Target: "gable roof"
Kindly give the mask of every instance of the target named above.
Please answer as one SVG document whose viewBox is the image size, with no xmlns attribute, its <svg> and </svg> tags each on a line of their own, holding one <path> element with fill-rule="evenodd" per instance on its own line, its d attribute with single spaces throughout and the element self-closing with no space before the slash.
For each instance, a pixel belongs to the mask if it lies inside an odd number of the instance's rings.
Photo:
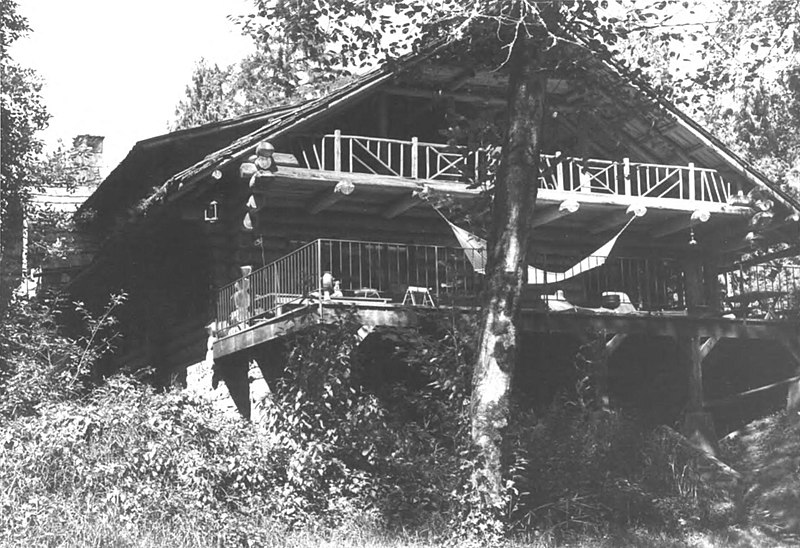
<svg viewBox="0 0 800 548">
<path fill-rule="evenodd" d="M 163 200 L 175 199 L 192 189 L 213 171 L 249 155 L 258 143 L 265 140 L 273 140 L 289 132 L 297 130 L 323 116 L 363 98 L 402 73 L 430 58 L 453 42 L 439 42 L 420 53 L 408 54 L 400 59 L 370 71 L 325 96 L 299 104 L 273 109 L 250 115 L 164 135 L 137 143 L 123 162 L 114 170 L 82 208 L 103 209 L 126 195 L 125 186 L 135 178 L 136 187 L 141 191 L 143 186 L 154 189 L 143 201 L 144 209 Z M 707 159 L 708 167 L 722 166 L 735 173 L 752 186 L 766 190 L 785 206 L 800 213 L 800 202 L 758 171 L 642 79 L 631 75 L 624 65 L 607 52 L 599 52 L 593 67 L 618 85 L 626 87 L 659 116 L 668 115 L 674 122 L 668 129 L 669 146 L 689 148 L 694 156 Z M 175 158 L 169 152 L 175 148 L 192 151 L 192 155 Z M 159 166 L 158 172 L 142 178 L 140 171 L 155 164 Z M 207 146 L 201 146 L 207 137 Z"/>
</svg>

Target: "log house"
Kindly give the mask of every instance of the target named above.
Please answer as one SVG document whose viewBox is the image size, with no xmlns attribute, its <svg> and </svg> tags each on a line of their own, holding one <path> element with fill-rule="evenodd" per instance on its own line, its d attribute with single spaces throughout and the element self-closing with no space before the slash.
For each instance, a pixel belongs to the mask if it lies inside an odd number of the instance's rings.
<svg viewBox="0 0 800 548">
<path fill-rule="evenodd" d="M 381 67 L 318 99 L 140 141 L 80 209 L 90 231 L 106 239 L 95 260 L 72 284 L 72 294 L 99 304 L 108 292 L 123 289 L 131 295 L 124 314 L 125 343 L 115 360 L 129 367 L 155 365 L 166 380 L 205 358 L 209 325 L 217 370 L 240 401 L 249 358 L 291 330 L 335 317 L 345 307 L 355 307 L 364 326 L 411 326 L 431 306 L 471 311 L 481 288 L 481 274 L 472 259 L 479 249 L 466 249 L 446 221 L 478 234 L 482 228 L 465 217 L 481 198 L 496 141 L 459 140 L 458 120 L 502 120 L 506 79 L 502 71 L 479 71 L 460 60 L 430 52 L 408 56 L 390 67 Z M 776 269 L 755 259 L 754 247 L 796 242 L 800 202 L 753 168 L 676 107 L 608 60 L 593 59 L 585 65 L 586 79 L 555 75 L 548 80 L 548 112 L 534 215 L 529 256 L 530 265 L 551 277 L 527 288 L 520 320 L 523 330 L 546 341 L 566 334 L 601 333 L 605 344 L 597 386 L 608 387 L 608 361 L 636 340 L 674 340 L 676 369 L 685 371 L 684 414 L 686 432 L 700 445 L 713 451 L 713 424 L 708 413 L 703 364 L 729 342 L 780 346 L 790 374 L 800 372 L 796 315 L 798 269 Z M 589 261 L 566 280 L 559 276 L 628 225 L 600 266 Z M 797 379 L 788 383 L 789 405 L 799 406 Z M 602 406 L 608 405 L 609 394 L 598 395 Z M 247 415 L 247 401 L 236 404 Z"/>
</svg>

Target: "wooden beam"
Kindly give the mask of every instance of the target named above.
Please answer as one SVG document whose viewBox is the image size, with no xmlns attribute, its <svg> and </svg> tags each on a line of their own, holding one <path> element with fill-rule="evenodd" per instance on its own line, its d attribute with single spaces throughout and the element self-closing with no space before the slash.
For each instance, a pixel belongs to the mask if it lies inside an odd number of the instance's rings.
<svg viewBox="0 0 800 548">
<path fill-rule="evenodd" d="M 504 107 L 507 105 L 507 100 L 503 98 L 464 93 L 438 92 L 434 90 L 401 87 L 395 86 L 385 86 L 381 89 L 391 95 L 432 99 L 450 99 L 457 102 L 470 103 L 476 103 L 489 106 Z"/>
<path fill-rule="evenodd" d="M 476 73 L 472 67 L 467 67 L 460 72 L 456 77 L 450 80 L 444 84 L 444 88 L 451 92 L 456 90 L 460 88 L 467 83 L 470 79 L 474 77 Z"/>
<path fill-rule="evenodd" d="M 300 163 L 294 154 L 289 153 L 273 152 L 273 159 L 278 167 L 279 166 L 300 167 Z"/>
<path fill-rule="evenodd" d="M 796 420 L 800 417 L 800 381 L 795 381 L 790 383 L 787 390 L 786 407 L 787 414 Z M 794 361 L 796 374 L 800 374 L 800 344 L 795 334 L 785 336 L 780 339 L 787 351 Z"/>
<path fill-rule="evenodd" d="M 620 210 L 612 213 L 608 216 L 604 217 L 602 221 L 595 224 L 589 228 L 589 232 L 593 234 L 599 234 L 615 228 L 621 227 L 631 216 L 624 210 Z"/>
<path fill-rule="evenodd" d="M 647 210 L 645 206 L 630 204 L 625 211 L 616 211 L 610 214 L 607 218 L 600 222 L 593 225 L 589 230 L 590 233 L 595 234 L 599 234 L 609 230 L 622 227 L 625 223 L 629 221 L 632 215 L 640 217 L 646 214 Z"/>
<path fill-rule="evenodd" d="M 593 139 L 588 143 L 591 148 L 600 153 L 601 156 L 612 158 L 619 156 L 615 150 L 610 149 L 605 146 L 605 141 L 618 143 L 619 139 L 614 139 L 604 132 L 602 128 L 597 128 L 597 123 L 592 123 L 592 129 L 603 133 L 608 138 L 599 140 Z M 580 135 L 576 123 L 570 120 L 567 115 L 557 117 L 557 122 L 574 135 Z M 558 107 L 554 110 L 558 111 Z"/>
<path fill-rule="evenodd" d="M 707 222 L 710 218 L 710 212 L 707 210 L 695 210 L 689 215 L 681 215 L 669 220 L 654 228 L 650 233 L 654 238 L 660 238 L 695 226 L 699 224 Z"/>
<path fill-rule="evenodd" d="M 627 334 L 623 333 L 617 333 L 607 342 L 605 348 L 606 352 L 609 357 L 617 350 L 628 336 Z"/>
<path fill-rule="evenodd" d="M 250 178 L 249 185 L 251 192 L 261 194 L 266 193 L 269 191 L 275 180 L 275 174 L 267 172 L 260 172 L 255 174 Z"/>
<path fill-rule="evenodd" d="M 544 211 L 540 214 L 534 214 L 533 219 L 529 225 L 530 228 L 534 228 L 543 225 L 547 224 L 570 214 L 577 212 L 580 206 L 580 204 L 575 200 L 565 200 L 557 207 L 550 208 Z"/>
<path fill-rule="evenodd" d="M 390 204 L 381 214 L 385 219 L 392 219 L 404 213 L 423 202 L 417 195 L 412 194 L 412 195 L 405 197 Z"/>
<path fill-rule="evenodd" d="M 700 346 L 699 355 L 701 361 L 705 360 L 705 359 L 713 349 L 716 345 L 719 342 L 720 338 L 716 336 L 711 336 L 706 339 L 704 343 Z"/>
<path fill-rule="evenodd" d="M 335 189 L 327 189 L 318 193 L 317 193 L 311 201 L 307 205 L 305 209 L 310 214 L 314 215 L 330 207 L 344 198 L 345 198 L 345 194 L 335 191 Z"/>
</svg>

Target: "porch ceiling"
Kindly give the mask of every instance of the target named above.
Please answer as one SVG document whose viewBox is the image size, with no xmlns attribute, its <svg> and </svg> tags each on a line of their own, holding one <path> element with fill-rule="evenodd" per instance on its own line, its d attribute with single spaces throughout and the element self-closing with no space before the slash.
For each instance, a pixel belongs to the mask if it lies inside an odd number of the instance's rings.
<svg viewBox="0 0 800 548">
<path fill-rule="evenodd" d="M 712 239 L 716 241 L 737 234 L 744 235 L 751 209 L 721 203 L 659 198 L 647 198 L 540 189 L 534 216 L 534 239 L 551 240 L 555 237 L 562 243 L 568 241 L 588 245 L 607 240 L 610 234 L 622 227 L 630 216 L 626 211 L 631 206 L 645 206 L 648 212 L 633 222 L 626 237 L 641 244 L 685 245 L 689 238 L 689 228 L 692 223 L 697 241 Z M 409 223 L 434 220 L 439 216 L 428 203 L 414 195 L 424 184 L 433 203 L 454 205 L 458 210 L 479 197 L 479 191 L 456 182 L 419 180 L 354 173 L 341 173 L 294 167 L 281 167 L 275 177 L 260 181 L 253 190 L 264 209 L 291 210 L 313 215 L 322 212 L 374 216 Z M 341 180 L 353 183 L 354 191 L 348 196 L 335 192 L 334 188 Z M 575 200 L 580 207 L 570 214 L 561 204 Z M 708 221 L 691 220 L 696 211 L 708 212 Z"/>
</svg>

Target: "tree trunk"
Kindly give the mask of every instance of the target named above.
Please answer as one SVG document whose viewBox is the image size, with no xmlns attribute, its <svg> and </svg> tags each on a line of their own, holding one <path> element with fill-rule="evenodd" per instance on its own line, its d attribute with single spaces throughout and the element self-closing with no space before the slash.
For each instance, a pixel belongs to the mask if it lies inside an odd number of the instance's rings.
<svg viewBox="0 0 800 548">
<path fill-rule="evenodd" d="M 530 220 L 537 192 L 539 141 L 544 105 L 546 77 L 540 70 L 541 62 L 538 44 L 522 30 L 513 45 L 509 66 L 510 70 L 508 118 L 509 122 L 495 187 L 486 276 L 487 287 L 484 297 L 478 353 L 474 369 L 471 404 L 472 438 L 479 452 L 473 478 L 485 508 L 500 508 L 503 504 L 503 491 L 501 483 L 501 450 L 502 432 L 508 421 L 510 384 L 516 359 L 517 335 L 515 320 L 521 290 L 525 281 L 525 260 Z"/>
</svg>

